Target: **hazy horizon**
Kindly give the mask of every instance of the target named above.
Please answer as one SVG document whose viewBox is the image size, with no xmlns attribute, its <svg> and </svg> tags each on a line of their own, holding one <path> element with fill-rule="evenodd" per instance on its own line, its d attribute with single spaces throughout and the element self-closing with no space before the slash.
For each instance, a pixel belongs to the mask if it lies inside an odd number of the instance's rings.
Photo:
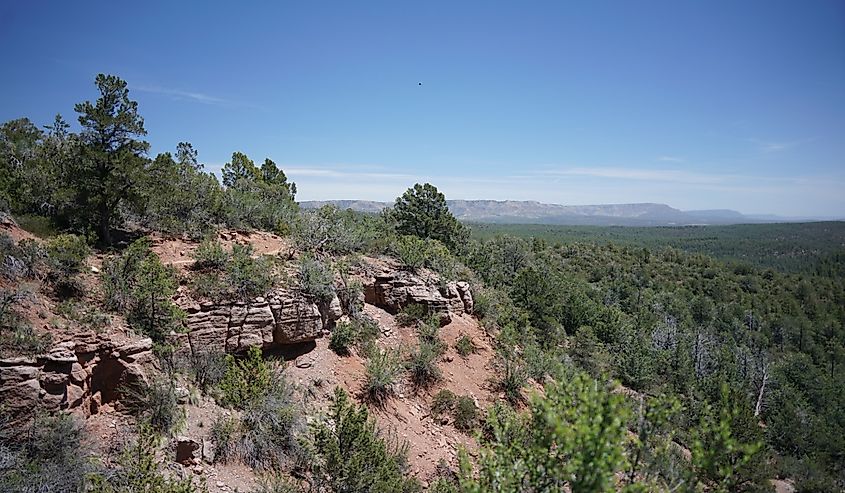
<svg viewBox="0 0 845 493">
<path fill-rule="evenodd" d="M 545 205 L 557 205 L 569 207 L 610 206 L 641 205 L 647 204 L 664 205 L 683 212 L 729 211 L 738 213 L 750 218 L 770 216 L 779 219 L 787 219 L 821 221 L 845 221 L 845 215 L 833 215 L 829 216 L 819 215 L 795 215 L 791 216 L 775 214 L 747 212 L 734 209 L 722 208 L 690 209 L 682 209 L 666 203 L 658 202 L 618 202 L 596 203 L 566 203 L 546 202 L 530 200 L 496 199 L 467 199 L 459 197 L 447 197 L 447 201 L 451 202 L 460 201 L 472 202 L 477 201 L 510 202 L 534 202 Z M 333 199 L 301 199 L 297 198 L 297 202 L 303 203 L 367 202 L 372 202 L 390 205 L 394 203 L 395 199 L 381 200 L 347 198 Z"/>
<path fill-rule="evenodd" d="M 840 218 L 845 212 L 845 3 L 831 1 L 779 2 L 758 1 L 697 3 L 658 1 L 641 4 L 605 2 L 492 6 L 486 3 L 425 2 L 408 6 L 388 2 L 254 6 L 153 2 L 131 9 L 106 3 L 11 3 L 0 7 L 0 39 L 7 48 L 6 71 L 0 83 L 0 121 L 27 116 L 40 126 L 51 122 L 57 109 L 77 128 L 73 104 L 96 96 L 93 79 L 100 71 L 125 78 L 145 120 L 152 154 L 174 150 L 178 141 L 191 141 L 209 170 L 218 171 L 235 150 L 244 152 L 258 163 L 269 156 L 298 184 L 298 200 L 354 199 L 390 201 L 415 182 L 432 182 L 451 199 L 531 200 L 557 204 L 664 203 L 683 210 L 730 209 L 746 213 Z"/>
</svg>

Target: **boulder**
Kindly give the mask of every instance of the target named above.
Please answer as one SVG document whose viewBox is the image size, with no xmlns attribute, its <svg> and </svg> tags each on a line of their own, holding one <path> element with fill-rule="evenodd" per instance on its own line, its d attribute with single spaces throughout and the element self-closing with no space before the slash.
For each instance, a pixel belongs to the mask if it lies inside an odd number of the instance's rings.
<svg viewBox="0 0 845 493">
<path fill-rule="evenodd" d="M 16 280 L 25 276 L 29 270 L 23 261 L 11 255 L 6 255 L 3 259 L 1 268 L 0 266 L 0 273 L 8 278 L 12 280 Z"/>
<path fill-rule="evenodd" d="M 464 312 L 468 314 L 473 313 L 474 305 L 474 300 L 471 291 L 470 284 L 465 281 L 459 281 L 455 283 L 455 284 L 463 304 Z"/>
<path fill-rule="evenodd" d="M 192 438 L 181 436 L 176 438 L 175 442 L 176 456 L 176 462 L 185 465 L 193 465 L 199 463 L 201 454 L 201 444 Z"/>
<path fill-rule="evenodd" d="M 277 344 L 290 344 L 310 341 L 321 337 L 323 327 L 322 316 L 317 305 L 302 297 L 277 297 L 271 307 L 276 323 L 273 341 Z"/>
<path fill-rule="evenodd" d="M 443 286 L 436 280 L 425 280 L 418 276 L 406 271 L 397 270 L 378 273 L 366 283 L 364 293 L 366 302 L 382 308 L 391 313 L 397 313 L 403 308 L 411 304 L 420 304 L 426 307 L 429 313 L 438 314 L 442 325 L 449 323 L 452 315 L 458 315 L 471 312 L 473 304 L 468 282 L 449 282 Z"/>
<path fill-rule="evenodd" d="M 329 330 L 333 329 L 337 322 L 344 314 L 340 300 L 337 295 L 334 295 L 330 301 L 326 302 L 322 302 L 318 304 L 318 308 L 321 315 L 322 323 L 324 329 Z"/>
</svg>

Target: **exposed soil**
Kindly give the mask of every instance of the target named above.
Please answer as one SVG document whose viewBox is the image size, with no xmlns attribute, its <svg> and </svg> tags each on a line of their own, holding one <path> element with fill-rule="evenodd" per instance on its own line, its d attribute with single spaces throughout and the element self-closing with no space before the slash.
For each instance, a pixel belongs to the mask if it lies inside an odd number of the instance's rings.
<svg viewBox="0 0 845 493">
<path fill-rule="evenodd" d="M 482 412 L 499 396 L 491 390 L 489 383 L 493 376 L 491 359 L 493 354 L 491 342 L 475 319 L 468 316 L 455 316 L 451 323 L 441 329 L 440 336 L 449 347 L 439 363 L 444 378 L 427 390 L 415 389 L 406 376 L 399 382 L 394 396 L 381 406 L 368 405 L 380 428 L 386 436 L 407 443 L 409 448 L 408 458 L 411 472 L 426 485 L 431 479 L 440 460 L 456 467 L 458 447 L 463 447 L 472 453 L 478 447 L 470 434 L 455 429 L 451 423 L 443 425 L 435 423 L 430 416 L 430 400 L 441 389 L 448 389 L 458 395 L 466 395 L 472 397 Z M 328 338 L 317 339 L 313 349 L 290 362 L 286 371 L 288 377 L 309 395 L 315 408 L 325 410 L 336 386 L 341 386 L 363 403 L 360 391 L 365 375 L 365 359 L 355 354 L 343 357 L 337 355 L 328 348 Z M 375 306 L 365 305 L 364 312 L 378 321 L 383 334 L 376 344 L 383 348 L 410 348 L 416 341 L 415 329 L 411 327 L 399 327 L 392 315 Z M 455 342 L 463 334 L 470 336 L 478 350 L 464 359 L 454 349 Z"/>
<path fill-rule="evenodd" d="M 256 254 L 265 255 L 274 255 L 291 256 L 293 252 L 290 240 L 268 232 L 262 232 L 220 231 L 217 237 L 225 248 L 230 249 L 235 244 L 252 244 Z M 181 271 L 186 270 L 193 262 L 192 254 L 200 244 L 194 241 L 178 238 L 167 238 L 157 235 L 150 235 L 153 241 L 152 249 L 161 259 L 163 263 L 172 265 Z"/>
</svg>

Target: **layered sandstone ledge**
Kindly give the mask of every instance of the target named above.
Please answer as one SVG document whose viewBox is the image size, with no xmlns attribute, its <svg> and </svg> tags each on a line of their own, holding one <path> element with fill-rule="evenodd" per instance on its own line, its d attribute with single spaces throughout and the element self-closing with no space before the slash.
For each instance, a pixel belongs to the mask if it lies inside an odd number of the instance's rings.
<svg viewBox="0 0 845 493">
<path fill-rule="evenodd" d="M 54 346 L 43 355 L 0 359 L 0 405 L 14 420 L 27 419 L 35 409 L 72 411 L 86 416 L 97 413 L 103 405 L 117 405 L 127 386 L 146 381 L 157 369 L 157 360 L 152 351 L 153 341 L 147 337 L 118 342 L 106 334 L 83 333 Z M 247 302 L 231 302 L 225 303 L 176 301 L 187 314 L 182 332 L 171 333 L 168 342 L 182 355 L 210 352 L 242 353 L 255 345 L 265 351 L 314 340 L 330 333 L 337 321 L 346 315 L 337 296 L 325 302 L 316 301 L 293 290 L 279 289 Z M 448 324 L 454 316 L 473 312 L 473 300 L 469 284 L 461 281 L 442 283 L 434 276 L 425 277 L 395 268 L 378 268 L 357 273 L 364 287 L 363 301 L 395 314 L 412 303 L 424 306 L 430 314 L 438 314 L 441 324 Z"/>
</svg>

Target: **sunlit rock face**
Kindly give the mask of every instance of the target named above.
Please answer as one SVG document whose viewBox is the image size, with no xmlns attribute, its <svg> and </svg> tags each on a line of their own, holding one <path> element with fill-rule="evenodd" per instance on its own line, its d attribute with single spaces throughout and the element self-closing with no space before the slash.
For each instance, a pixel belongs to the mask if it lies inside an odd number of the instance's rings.
<svg viewBox="0 0 845 493">
<path fill-rule="evenodd" d="M 318 303 L 300 294 L 278 289 L 265 297 L 258 297 L 248 302 L 215 303 L 209 302 L 183 307 L 187 312 L 185 333 L 171 336 L 179 345 L 194 351 L 198 350 L 240 353 L 255 345 L 265 350 L 279 346 L 311 341 L 322 336 L 324 329 L 330 328 L 343 314 L 337 296 L 325 303 Z"/>
<path fill-rule="evenodd" d="M 396 313 L 406 306 L 413 304 L 419 304 L 425 306 L 430 314 L 438 314 L 442 325 L 448 324 L 453 316 L 472 312 L 473 306 L 473 300 L 469 284 L 462 281 L 442 284 L 436 280 L 426 280 L 407 271 L 399 270 L 377 273 L 365 285 L 365 298 L 366 302 L 382 308 L 392 313 Z"/>
<path fill-rule="evenodd" d="M 34 357 L 0 358 L 0 392 L 3 407 L 14 423 L 31 418 L 35 409 L 50 411 L 66 410 L 86 416 L 97 413 L 103 405 L 119 405 L 118 401 L 125 389 L 139 383 L 147 383 L 149 372 L 154 371 L 155 358 L 152 352 L 153 342 L 147 337 L 123 343 L 117 343 L 103 336 L 81 335 L 78 339 L 60 343 L 49 349 L 45 354 Z"/>
</svg>

